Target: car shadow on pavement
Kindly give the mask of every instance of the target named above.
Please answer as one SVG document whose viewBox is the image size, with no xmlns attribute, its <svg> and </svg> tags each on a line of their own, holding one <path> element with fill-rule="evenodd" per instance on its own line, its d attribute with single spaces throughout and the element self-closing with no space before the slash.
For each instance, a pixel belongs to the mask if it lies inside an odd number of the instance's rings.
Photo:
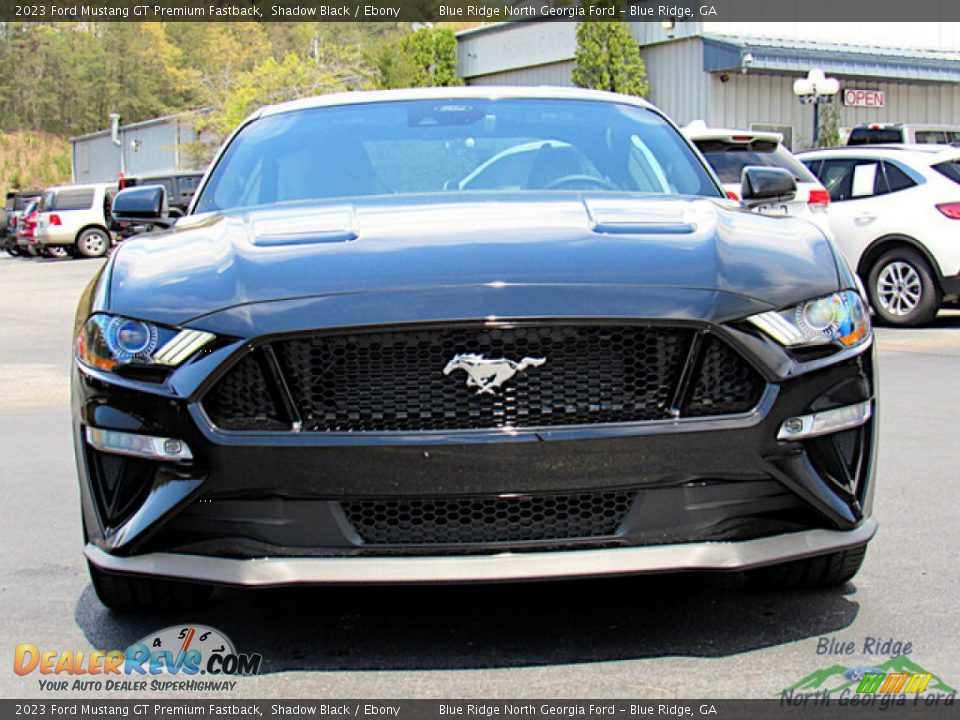
<svg viewBox="0 0 960 720">
<path fill-rule="evenodd" d="M 595 662 L 670 656 L 721 657 L 836 632 L 851 625 L 859 610 L 852 585 L 829 591 L 764 592 L 751 590 L 740 575 L 686 574 L 576 581 L 472 586 L 307 588 L 218 592 L 208 607 L 169 614 L 120 616 L 103 609 L 89 584 L 78 600 L 74 617 L 94 649 L 122 649 L 152 633 L 175 624 L 200 624 L 214 627 L 231 638 L 238 652 L 263 654 L 261 673 L 298 671 L 477 669 Z"/>
</svg>

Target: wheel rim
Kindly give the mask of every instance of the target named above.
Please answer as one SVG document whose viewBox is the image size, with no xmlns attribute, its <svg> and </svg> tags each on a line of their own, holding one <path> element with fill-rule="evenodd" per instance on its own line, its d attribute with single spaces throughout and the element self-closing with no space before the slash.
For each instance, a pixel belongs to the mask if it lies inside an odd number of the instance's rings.
<svg viewBox="0 0 960 720">
<path fill-rule="evenodd" d="M 94 232 L 87 235 L 82 239 L 83 248 L 88 254 L 99 255 L 106 251 L 106 246 L 105 238 L 99 233 Z"/>
<path fill-rule="evenodd" d="M 914 267 L 904 261 L 894 261 L 883 267 L 877 278 L 876 287 L 880 304 L 885 311 L 893 315 L 900 316 L 908 315 L 914 311 L 919 303 L 922 295 L 922 280 Z"/>
</svg>

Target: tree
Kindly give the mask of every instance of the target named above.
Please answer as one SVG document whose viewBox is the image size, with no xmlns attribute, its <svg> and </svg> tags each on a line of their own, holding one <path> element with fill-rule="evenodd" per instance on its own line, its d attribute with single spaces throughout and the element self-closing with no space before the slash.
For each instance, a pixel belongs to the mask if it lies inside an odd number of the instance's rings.
<svg viewBox="0 0 960 720">
<path fill-rule="evenodd" d="M 842 139 L 840 133 L 840 110 L 836 105 L 830 104 L 826 104 L 820 107 L 819 114 L 818 141 L 818 147 L 836 147 L 842 145 Z"/>
<path fill-rule="evenodd" d="M 433 87 L 463 85 L 463 81 L 457 74 L 457 41 L 451 29 L 424 27 L 385 45 L 373 58 L 377 76 L 377 84 L 380 88 Z"/>
<path fill-rule="evenodd" d="M 623 21 L 599 22 L 580 22 L 577 28 L 577 45 L 572 80 L 577 86 L 598 89 L 645 97 L 650 90 L 646 75 L 645 64 L 640 54 L 639 46 L 630 33 L 629 26 Z"/>
</svg>

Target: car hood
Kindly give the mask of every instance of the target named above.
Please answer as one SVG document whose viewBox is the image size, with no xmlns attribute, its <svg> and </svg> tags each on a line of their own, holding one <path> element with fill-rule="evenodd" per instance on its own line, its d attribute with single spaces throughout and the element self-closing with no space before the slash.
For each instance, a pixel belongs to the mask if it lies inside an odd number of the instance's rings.
<svg viewBox="0 0 960 720">
<path fill-rule="evenodd" d="M 790 218 L 770 218 L 732 208 L 712 199 L 554 193 L 514 198 L 459 193 L 453 199 L 445 195 L 408 198 L 377 198 L 347 203 L 297 204 L 238 212 L 189 216 L 170 230 L 125 242 L 114 255 L 109 270 L 109 311 L 177 326 L 240 305 L 325 296 L 382 293 L 393 298 L 399 293 L 468 286 L 511 286 L 681 288 L 721 292 L 750 298 L 767 307 L 780 307 L 838 289 L 837 261 L 831 245 L 812 224 Z"/>
</svg>

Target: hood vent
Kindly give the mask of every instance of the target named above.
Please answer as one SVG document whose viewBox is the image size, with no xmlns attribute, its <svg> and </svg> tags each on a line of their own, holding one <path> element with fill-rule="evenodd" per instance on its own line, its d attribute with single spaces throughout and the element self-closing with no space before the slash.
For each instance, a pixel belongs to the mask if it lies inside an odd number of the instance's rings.
<svg viewBox="0 0 960 720">
<path fill-rule="evenodd" d="M 323 209 L 297 213 L 286 211 L 282 213 L 274 212 L 251 215 L 248 221 L 253 244 L 259 246 L 279 246 L 349 242 L 358 239 L 353 206 L 342 207 Z"/>
<path fill-rule="evenodd" d="M 583 201 L 593 232 L 605 234 L 638 234 L 643 235 L 690 234 L 696 231 L 696 225 L 691 209 L 672 202 L 661 202 L 651 199 L 641 201 L 631 200 L 614 200 L 590 198 Z"/>
</svg>

